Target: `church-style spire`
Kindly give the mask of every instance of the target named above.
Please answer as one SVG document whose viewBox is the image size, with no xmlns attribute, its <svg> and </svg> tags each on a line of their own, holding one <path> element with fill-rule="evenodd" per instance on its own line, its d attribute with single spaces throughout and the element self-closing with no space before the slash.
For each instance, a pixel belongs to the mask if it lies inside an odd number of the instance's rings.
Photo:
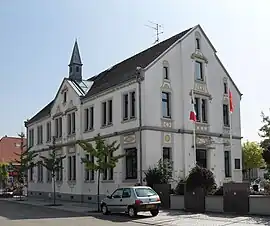
<svg viewBox="0 0 270 226">
<path fill-rule="evenodd" d="M 82 81 L 82 64 L 78 45 L 77 40 L 76 40 L 74 45 L 72 54 L 69 66 L 69 78 L 73 80 L 80 81 Z"/>
</svg>

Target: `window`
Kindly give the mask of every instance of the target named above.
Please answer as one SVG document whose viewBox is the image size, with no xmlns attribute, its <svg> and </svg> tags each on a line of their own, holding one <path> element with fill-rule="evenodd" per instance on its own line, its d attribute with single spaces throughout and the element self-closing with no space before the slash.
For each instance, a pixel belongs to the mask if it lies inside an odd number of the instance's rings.
<svg viewBox="0 0 270 226">
<path fill-rule="evenodd" d="M 68 159 L 68 179 L 69 181 L 73 181 L 76 180 L 76 157 L 74 154 L 73 156 L 69 156 Z"/>
<path fill-rule="evenodd" d="M 41 125 L 37 127 L 37 144 L 42 144 L 43 142 L 43 129 L 42 125 Z"/>
<path fill-rule="evenodd" d="M 224 151 L 225 168 L 225 177 L 231 177 L 230 162 L 230 152 L 228 151 Z"/>
<path fill-rule="evenodd" d="M 28 142 L 29 147 L 33 147 L 34 143 L 34 129 L 30 129 L 29 132 L 29 140 L 28 138 L 29 142 L 28 140 L 29 144 Z"/>
<path fill-rule="evenodd" d="M 85 181 L 95 180 L 94 179 L 94 170 L 88 170 L 85 166 Z M 88 160 L 90 160 L 90 155 L 88 154 L 86 154 L 85 158 Z M 91 156 L 91 162 L 94 163 L 94 156 Z"/>
<path fill-rule="evenodd" d="M 168 160 L 166 161 L 171 161 L 172 159 L 172 154 L 171 156 L 172 152 L 171 154 L 171 148 L 165 147 L 163 147 L 163 161 Z"/>
<path fill-rule="evenodd" d="M 57 138 L 61 138 L 62 136 L 62 117 L 58 117 L 60 118 L 56 118 L 55 121 L 55 137 Z"/>
<path fill-rule="evenodd" d="M 196 152 L 196 161 L 198 165 L 204 168 L 207 168 L 207 163 L 206 150 L 202 149 L 197 149 Z"/>
<path fill-rule="evenodd" d="M 137 149 L 135 148 L 129 148 L 131 149 L 126 149 L 126 179 L 137 179 Z"/>
<path fill-rule="evenodd" d="M 37 177 L 38 175 L 37 181 L 39 182 L 43 182 L 43 167 L 41 163 L 42 162 L 38 162 L 37 167 L 38 174 Z"/>
<path fill-rule="evenodd" d="M 203 81 L 203 63 L 201 62 L 196 61 L 195 64 L 195 71 L 196 79 L 199 80 Z"/>
<path fill-rule="evenodd" d="M 112 195 L 113 198 L 121 198 L 122 197 L 123 189 L 121 188 L 119 189 L 117 189 Z"/>
<path fill-rule="evenodd" d="M 52 172 L 47 169 L 47 183 L 51 183 L 52 181 Z"/>
<path fill-rule="evenodd" d="M 123 96 L 123 121 L 129 120 L 130 119 L 135 118 L 136 110 L 136 95 L 135 91 L 131 91 L 133 92 L 125 93 Z"/>
<path fill-rule="evenodd" d="M 129 188 L 124 188 L 123 191 L 122 198 L 130 198 L 131 196 L 131 189 Z"/>
<path fill-rule="evenodd" d="M 67 94 L 66 90 L 63 94 L 63 103 L 66 103 L 67 99 Z"/>
<path fill-rule="evenodd" d="M 114 170 L 113 168 L 109 168 L 108 171 L 108 178 L 109 180 L 113 180 Z M 111 156 L 110 154 L 109 159 L 113 157 L 113 153 L 111 153 Z"/>
<path fill-rule="evenodd" d="M 76 72 L 79 72 L 79 66 L 76 66 Z"/>
<path fill-rule="evenodd" d="M 224 87 L 224 94 L 228 94 L 228 90 L 227 83 L 225 82 L 223 83 Z"/>
<path fill-rule="evenodd" d="M 166 118 L 171 118 L 170 99 L 170 93 L 166 92 L 162 92 L 162 107 L 163 117 Z"/>
<path fill-rule="evenodd" d="M 29 181 L 33 181 L 34 168 L 32 166 L 29 170 Z"/>
<path fill-rule="evenodd" d="M 47 142 L 51 141 L 51 122 L 48 122 L 46 125 L 46 130 Z"/>
<path fill-rule="evenodd" d="M 223 104 L 223 122 L 224 126 L 230 126 L 229 119 L 229 111 L 228 104 Z"/>
<path fill-rule="evenodd" d="M 85 127 L 84 129 L 85 131 L 89 131 L 93 129 L 94 125 L 94 107 L 92 107 L 84 109 L 84 113 L 85 123 L 84 122 Z"/>
<path fill-rule="evenodd" d="M 199 98 L 195 98 L 195 107 L 196 117 L 197 121 L 201 122 L 200 121 L 200 99 Z"/>
<path fill-rule="evenodd" d="M 113 111 L 112 100 L 109 100 L 102 103 L 102 126 L 105 126 L 112 125 L 113 117 Z"/>
<path fill-rule="evenodd" d="M 198 38 L 196 38 L 196 49 L 200 49 L 200 39 Z"/>
<path fill-rule="evenodd" d="M 201 105 L 203 106 L 201 106 L 202 110 L 201 109 L 202 112 L 202 122 L 207 123 L 207 107 L 206 100 L 204 99 L 200 100 L 202 101 Z"/>
<path fill-rule="evenodd" d="M 168 79 L 167 80 L 169 79 L 169 71 L 167 66 L 163 66 L 164 79 Z"/>
<path fill-rule="evenodd" d="M 59 168 L 56 172 L 56 181 L 62 181 L 63 179 L 63 160 L 62 158 L 59 162 Z"/>
<path fill-rule="evenodd" d="M 72 67 L 68 68 L 70 69 L 70 73 L 72 73 Z"/>
<path fill-rule="evenodd" d="M 241 169 L 240 161 L 241 160 L 236 158 L 235 161 L 235 169 Z"/>
<path fill-rule="evenodd" d="M 153 189 L 149 188 L 135 188 L 135 192 L 138 197 L 145 197 L 156 196 L 157 194 Z"/>
<path fill-rule="evenodd" d="M 67 116 L 67 123 L 68 135 L 75 134 L 76 128 L 76 123 L 75 125 L 76 120 L 75 116 L 75 112 L 71 112 L 73 113 L 69 113 Z"/>
</svg>

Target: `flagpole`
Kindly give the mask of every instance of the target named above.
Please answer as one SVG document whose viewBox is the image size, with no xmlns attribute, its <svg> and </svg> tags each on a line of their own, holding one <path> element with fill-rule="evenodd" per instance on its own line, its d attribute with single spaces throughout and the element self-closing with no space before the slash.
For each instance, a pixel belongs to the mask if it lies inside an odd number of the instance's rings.
<svg viewBox="0 0 270 226">
<path fill-rule="evenodd" d="M 230 132 L 229 136 L 230 134 L 229 140 L 230 138 L 230 158 L 232 164 L 232 147 L 233 143 L 232 132 L 232 120 L 233 106 L 232 95 L 229 83 L 228 86 L 228 97 L 229 113 L 229 122 L 230 128 Z M 230 172 L 231 174 L 231 170 L 232 170 L 230 166 Z"/>
<path fill-rule="evenodd" d="M 195 155 L 194 162 L 194 168 L 196 165 L 196 121 L 194 121 L 193 124 L 193 139 L 194 155 Z M 195 104 L 194 100 L 195 102 L 194 97 L 194 91 L 193 88 L 191 92 L 192 92 L 193 107 L 193 111 L 195 112 L 194 105 Z M 197 117 L 196 118 L 197 120 Z"/>
</svg>

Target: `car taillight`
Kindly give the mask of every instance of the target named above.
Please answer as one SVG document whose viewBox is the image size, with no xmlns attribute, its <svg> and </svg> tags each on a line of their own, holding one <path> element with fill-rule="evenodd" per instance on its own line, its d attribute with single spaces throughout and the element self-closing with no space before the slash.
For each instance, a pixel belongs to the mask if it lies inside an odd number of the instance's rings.
<svg viewBox="0 0 270 226">
<path fill-rule="evenodd" d="M 157 198 L 157 201 L 160 201 L 160 198 Z"/>
<path fill-rule="evenodd" d="M 144 203 L 140 200 L 135 200 L 135 205 L 141 205 L 139 204 Z"/>
</svg>

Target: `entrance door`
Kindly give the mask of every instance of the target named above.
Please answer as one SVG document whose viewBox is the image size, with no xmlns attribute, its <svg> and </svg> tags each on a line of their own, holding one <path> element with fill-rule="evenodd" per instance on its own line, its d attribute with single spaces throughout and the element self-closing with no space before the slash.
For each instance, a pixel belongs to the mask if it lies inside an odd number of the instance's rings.
<svg viewBox="0 0 270 226">
<path fill-rule="evenodd" d="M 196 149 L 196 161 L 197 165 L 201 166 L 199 167 L 207 168 L 207 151 L 204 149 Z"/>
</svg>

